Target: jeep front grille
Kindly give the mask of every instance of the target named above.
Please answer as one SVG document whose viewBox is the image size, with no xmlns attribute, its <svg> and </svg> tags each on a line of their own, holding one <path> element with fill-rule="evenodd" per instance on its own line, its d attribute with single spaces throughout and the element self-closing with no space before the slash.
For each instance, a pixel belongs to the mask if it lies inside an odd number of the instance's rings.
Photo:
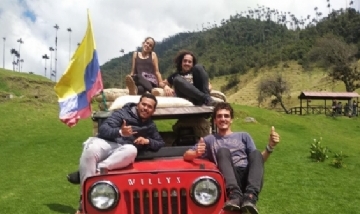
<svg viewBox="0 0 360 214">
<path fill-rule="evenodd" d="M 187 214 L 188 202 L 189 198 L 186 189 L 182 188 L 180 189 L 161 189 L 161 191 L 158 189 L 145 189 L 140 191 L 136 190 L 131 192 L 132 191 L 127 191 L 123 192 L 126 203 L 129 207 L 128 208 L 128 214 Z"/>
</svg>

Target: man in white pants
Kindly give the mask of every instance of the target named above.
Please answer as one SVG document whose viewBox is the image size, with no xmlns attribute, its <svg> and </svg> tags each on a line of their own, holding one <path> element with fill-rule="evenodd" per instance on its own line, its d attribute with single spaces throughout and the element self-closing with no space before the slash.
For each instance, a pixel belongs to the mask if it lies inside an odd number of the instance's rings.
<svg viewBox="0 0 360 214">
<path fill-rule="evenodd" d="M 83 145 L 83 151 L 80 160 L 79 173 L 81 187 L 88 176 L 92 176 L 96 174 L 97 169 L 104 168 L 108 169 L 108 170 L 119 169 L 126 167 L 133 163 L 137 155 L 138 150 L 148 150 L 157 151 L 165 144 L 158 131 L 155 124 L 151 119 L 151 117 L 155 111 L 157 103 L 155 96 L 151 94 L 142 95 L 138 104 L 134 103 L 128 103 L 124 105 L 122 109 L 116 110 L 112 113 L 112 115 L 103 122 L 99 128 L 99 132 L 97 137 L 90 137 Z M 80 203 L 79 208 L 76 214 L 82 214 L 82 201 L 80 195 Z"/>
</svg>

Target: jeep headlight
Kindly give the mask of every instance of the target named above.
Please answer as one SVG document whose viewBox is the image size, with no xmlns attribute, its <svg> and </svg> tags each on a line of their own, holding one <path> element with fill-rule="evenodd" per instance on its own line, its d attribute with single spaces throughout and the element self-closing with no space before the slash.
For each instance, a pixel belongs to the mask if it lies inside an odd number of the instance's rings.
<svg viewBox="0 0 360 214">
<path fill-rule="evenodd" d="M 193 184 L 190 191 L 191 191 L 190 194 L 192 198 L 195 203 L 201 206 L 210 206 L 216 203 L 219 199 L 221 194 L 221 190 L 219 185 L 217 181 L 213 178 L 208 176 L 203 176 L 196 179 Z"/>
<path fill-rule="evenodd" d="M 88 198 L 91 205 L 95 208 L 99 210 L 107 210 L 111 209 L 116 206 L 119 200 L 119 194 L 118 190 L 115 185 L 108 181 L 101 181 L 94 183 L 90 188 L 88 192 Z"/>
</svg>

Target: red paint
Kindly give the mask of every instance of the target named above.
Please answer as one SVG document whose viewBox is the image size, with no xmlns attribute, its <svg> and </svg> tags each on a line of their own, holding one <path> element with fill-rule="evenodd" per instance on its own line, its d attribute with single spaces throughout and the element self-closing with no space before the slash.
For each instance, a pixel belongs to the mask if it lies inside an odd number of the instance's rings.
<svg viewBox="0 0 360 214">
<path fill-rule="evenodd" d="M 161 158 L 153 160 L 149 160 L 136 162 L 132 165 L 131 166 L 124 169 L 111 171 L 109 174 L 125 174 L 129 173 L 149 171 L 152 172 L 156 171 L 179 170 L 188 170 L 199 169 L 200 165 L 204 163 L 205 169 L 214 170 L 218 171 L 216 165 L 209 161 L 201 159 L 196 159 L 192 162 L 190 162 L 184 161 L 182 157 L 174 157 L 172 158 Z"/>
<path fill-rule="evenodd" d="M 223 205 L 225 201 L 224 181 L 222 176 L 218 170 L 216 165 L 206 160 L 197 159 L 192 162 L 185 162 L 182 157 L 176 157 L 172 158 L 166 158 L 136 162 L 131 166 L 125 169 L 111 171 L 104 175 L 98 175 L 88 178 L 84 184 L 83 200 L 86 213 L 95 214 L 132 214 L 136 213 L 143 214 L 171 214 L 171 206 L 178 214 L 182 214 L 180 211 L 187 208 L 187 214 L 232 214 L 232 212 L 226 212 L 222 210 Z M 86 194 L 91 185 L 96 182 L 102 180 L 110 181 L 118 188 L 120 197 L 118 205 L 113 209 L 107 212 L 99 212 L 90 205 Z M 220 186 L 221 195 L 219 201 L 211 207 L 202 207 L 194 203 L 190 196 L 190 190 L 194 180 L 202 176 L 209 176 L 215 179 Z M 168 195 L 176 190 L 177 196 L 171 197 L 166 196 L 158 197 L 164 189 Z M 161 211 L 167 204 L 170 205 L 165 213 Z M 157 211 L 151 212 L 157 205 L 159 209 Z M 143 200 L 137 201 L 138 197 Z"/>
</svg>

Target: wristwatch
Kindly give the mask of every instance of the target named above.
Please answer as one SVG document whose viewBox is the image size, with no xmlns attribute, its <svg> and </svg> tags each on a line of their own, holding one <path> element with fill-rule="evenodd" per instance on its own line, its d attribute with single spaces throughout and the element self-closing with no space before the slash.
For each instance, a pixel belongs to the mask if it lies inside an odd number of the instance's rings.
<svg viewBox="0 0 360 214">
<path fill-rule="evenodd" d="M 267 152 L 272 153 L 274 149 L 275 148 L 271 148 L 268 144 L 266 147 Z"/>
</svg>

